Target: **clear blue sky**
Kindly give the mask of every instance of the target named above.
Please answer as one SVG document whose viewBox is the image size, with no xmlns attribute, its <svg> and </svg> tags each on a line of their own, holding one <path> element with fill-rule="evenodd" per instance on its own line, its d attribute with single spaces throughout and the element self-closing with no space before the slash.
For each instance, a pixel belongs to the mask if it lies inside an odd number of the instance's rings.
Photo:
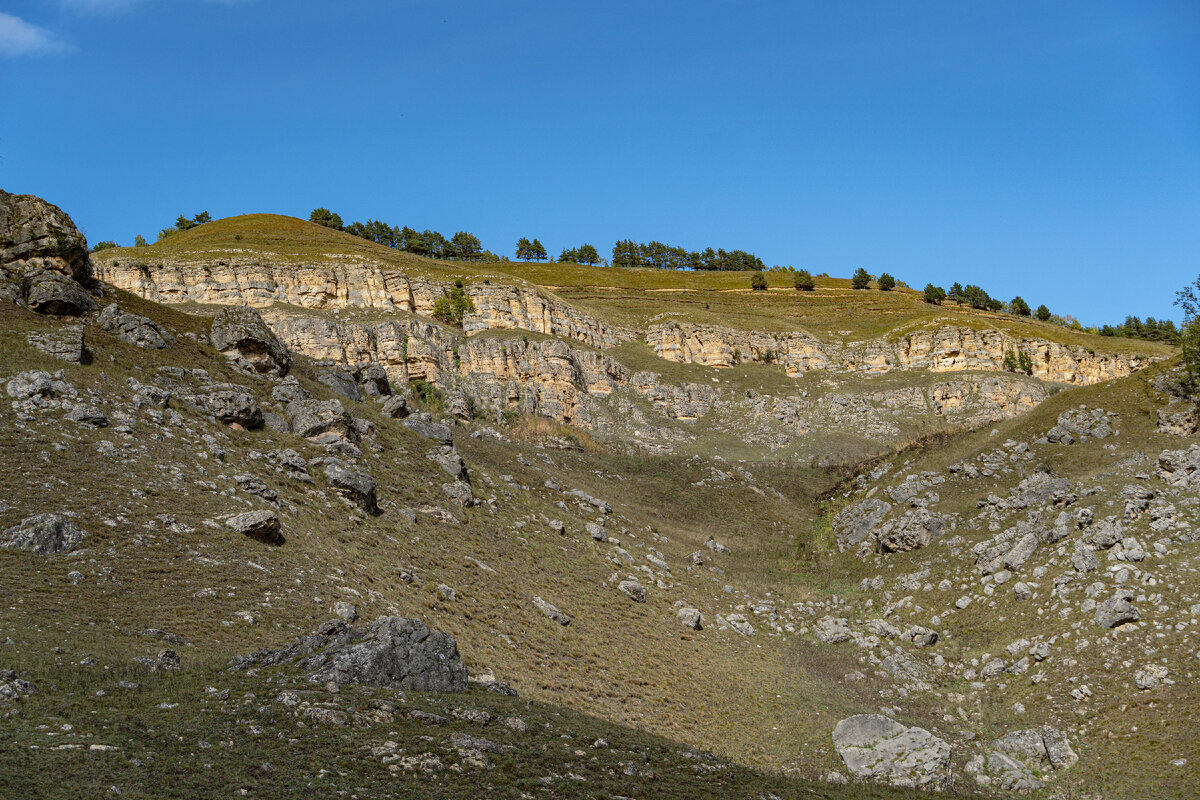
<svg viewBox="0 0 1200 800">
<path fill-rule="evenodd" d="M 1200 3 L 1188 2 L 768 2 L 478 2 L 351 0 L 0 0 L 0 188 L 42 195 L 71 213 L 92 240 L 150 238 L 179 214 L 273 212 L 305 217 L 314 206 L 328 206 L 346 218 L 475 233 L 494 251 L 511 254 L 518 236 L 539 237 L 550 251 L 591 241 L 606 255 L 617 238 L 752 250 L 767 262 L 847 276 L 857 267 L 890 272 L 911 284 L 974 282 L 1007 301 L 1015 294 L 1094 324 L 1128 314 L 1177 318 L 1173 293 L 1200 273 Z"/>
</svg>

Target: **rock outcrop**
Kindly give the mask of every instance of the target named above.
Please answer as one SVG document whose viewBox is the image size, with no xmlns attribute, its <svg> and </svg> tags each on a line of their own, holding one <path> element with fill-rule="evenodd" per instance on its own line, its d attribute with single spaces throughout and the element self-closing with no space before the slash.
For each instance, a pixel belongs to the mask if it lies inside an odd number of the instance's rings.
<svg viewBox="0 0 1200 800">
<path fill-rule="evenodd" d="M 948 743 L 922 728 L 906 726 L 886 716 L 875 714 L 861 714 L 839 721 L 832 734 L 834 746 L 848 769 L 855 776 L 885 782 L 895 786 L 933 790 L 942 790 L 949 787 L 949 766 L 951 749 Z"/>
<path fill-rule="evenodd" d="M 50 513 L 44 513 L 23 519 L 19 524 L 4 531 L 0 543 L 0 547 L 25 550 L 40 555 L 52 555 L 71 551 L 81 543 L 86 533 L 76 522 L 73 515 Z"/>
<path fill-rule="evenodd" d="M 803 332 L 767 333 L 682 322 L 663 322 L 649 326 L 644 338 L 659 356 L 670 361 L 720 367 L 753 361 L 781 364 L 792 378 L 813 370 L 878 374 L 904 369 L 918 369 L 936 372 L 983 370 L 1003 371 L 1005 354 L 1011 350 L 1027 354 L 1033 362 L 1033 376 L 1043 381 L 1087 385 L 1126 375 L 1148 363 L 1145 359 L 1092 352 L 1086 349 L 1033 338 L 1017 338 L 996 330 L 981 330 L 958 326 L 946 326 L 908 333 L 895 342 L 882 340 L 844 344 L 825 342 Z"/>
<path fill-rule="evenodd" d="M 312 635 L 279 650 L 268 650 L 235 659 L 234 667 L 239 669 L 286 664 L 295 661 L 296 667 L 316 683 L 358 684 L 427 692 L 461 692 L 467 689 L 467 671 L 460 658 L 454 636 L 438 631 L 432 631 L 423 621 L 401 617 L 383 617 L 364 627 L 352 627 L 340 619 L 325 623 Z"/>
<path fill-rule="evenodd" d="M 96 309 L 96 303 L 81 284 L 89 283 L 93 274 L 85 239 L 68 215 L 56 206 L 32 195 L 15 195 L 0 190 L 0 298 L 23 303 L 39 313 L 74 316 Z"/>
<path fill-rule="evenodd" d="M 235 307 L 220 310 L 212 321 L 210 339 L 213 346 L 240 367 L 251 372 L 281 377 L 287 374 L 290 367 L 290 357 L 285 347 L 267 326 L 257 310 L 247 307 Z"/>
</svg>

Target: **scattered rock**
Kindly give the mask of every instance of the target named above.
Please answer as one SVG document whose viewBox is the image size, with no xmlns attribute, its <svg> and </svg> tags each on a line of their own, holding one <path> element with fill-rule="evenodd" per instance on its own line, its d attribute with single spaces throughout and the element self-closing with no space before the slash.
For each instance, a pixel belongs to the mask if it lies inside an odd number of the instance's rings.
<svg viewBox="0 0 1200 800">
<path fill-rule="evenodd" d="M 563 626 L 567 626 L 571 624 L 571 617 L 561 612 L 558 608 L 539 597 L 535 596 L 531 603 L 546 616 Z"/>
<path fill-rule="evenodd" d="M 646 602 L 647 594 L 647 590 L 639 581 L 632 579 L 622 580 L 618 585 L 618 588 L 636 602 L 641 603 Z"/>
<path fill-rule="evenodd" d="M 694 608 L 688 607 L 682 607 L 677 612 L 677 617 L 680 623 L 686 628 L 693 630 L 700 630 L 702 626 L 702 616 L 700 611 Z"/>
<path fill-rule="evenodd" d="M 210 339 L 215 348 L 243 369 L 255 373 L 283 377 L 290 370 L 291 362 L 287 350 L 266 324 L 257 310 L 242 306 L 222 308 L 213 318 Z"/>
<path fill-rule="evenodd" d="M 122 311 L 115 302 L 105 308 L 96 319 L 96 323 L 101 329 L 134 346 L 149 349 L 166 349 L 174 343 L 174 339 L 149 318 Z"/>
</svg>

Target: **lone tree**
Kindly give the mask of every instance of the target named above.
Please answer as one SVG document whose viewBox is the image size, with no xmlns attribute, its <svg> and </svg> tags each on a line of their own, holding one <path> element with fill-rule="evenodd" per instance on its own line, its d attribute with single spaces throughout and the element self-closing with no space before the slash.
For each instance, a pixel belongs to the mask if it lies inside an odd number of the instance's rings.
<svg viewBox="0 0 1200 800">
<path fill-rule="evenodd" d="M 340 215 L 324 207 L 320 207 L 313 210 L 310 214 L 309 221 L 313 223 L 337 230 L 343 230 L 343 221 Z"/>
<path fill-rule="evenodd" d="M 931 304 L 940 305 L 942 301 L 946 299 L 946 294 L 945 290 L 930 283 L 924 289 L 924 301 Z"/>
<path fill-rule="evenodd" d="M 1026 302 L 1019 295 L 1010 302 L 1010 309 L 1011 313 L 1017 316 L 1026 317 L 1030 316 L 1031 312 L 1030 308 Z"/>
<path fill-rule="evenodd" d="M 893 276 L 885 272 L 880 275 L 877 282 L 878 286 L 881 291 L 890 291 L 895 288 L 896 282 Z"/>
<path fill-rule="evenodd" d="M 1039 321 L 1048 322 L 1052 316 L 1050 311 L 1045 304 L 1041 304 L 1036 310 L 1034 314 Z"/>
<path fill-rule="evenodd" d="M 860 267 L 854 274 L 851 280 L 851 285 L 853 289 L 867 289 L 871 281 L 871 276 L 865 269 Z"/>
<path fill-rule="evenodd" d="M 515 253 L 516 258 L 527 262 L 533 258 L 533 244 L 527 237 L 521 237 L 517 243 Z"/>
<path fill-rule="evenodd" d="M 756 271 L 751 278 L 750 283 L 752 290 L 758 291 L 767 290 L 767 282 L 764 274 L 760 271 Z"/>
<path fill-rule="evenodd" d="M 1184 315 L 1179 335 L 1179 342 L 1182 348 L 1183 386 L 1190 395 L 1200 391 L 1200 276 L 1194 283 L 1185 287 L 1177 293 L 1175 304 L 1182 308 Z"/>
<path fill-rule="evenodd" d="M 148 246 L 148 244 L 144 237 L 141 234 L 135 235 L 134 244 L 135 247 L 143 247 Z"/>
<path fill-rule="evenodd" d="M 452 287 L 445 291 L 442 297 L 435 301 L 432 312 L 434 318 L 446 324 L 461 327 L 465 313 L 473 313 L 475 309 L 471 299 L 465 292 L 464 285 L 462 279 L 457 279 Z"/>
<path fill-rule="evenodd" d="M 540 261 L 547 258 L 547 252 L 545 248 L 539 240 L 535 238 L 532 240 L 531 247 L 532 256 L 535 260 Z"/>
<path fill-rule="evenodd" d="M 810 273 L 803 269 L 796 272 L 793 283 L 796 290 L 803 291 L 813 291 L 815 288 L 815 282 Z"/>
</svg>

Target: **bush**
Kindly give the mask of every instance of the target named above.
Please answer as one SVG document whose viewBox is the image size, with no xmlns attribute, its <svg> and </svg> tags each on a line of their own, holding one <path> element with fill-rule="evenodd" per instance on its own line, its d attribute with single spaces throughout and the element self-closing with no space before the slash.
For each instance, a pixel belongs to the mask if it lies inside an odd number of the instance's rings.
<svg viewBox="0 0 1200 800">
<path fill-rule="evenodd" d="M 433 318 L 446 324 L 461 327 L 465 314 L 475 310 L 471 298 L 466 295 L 461 278 L 440 298 L 434 304 L 432 314 Z"/>
<path fill-rule="evenodd" d="M 931 304 L 938 305 L 946 299 L 946 292 L 942 288 L 929 283 L 924 290 L 924 301 Z"/>
<path fill-rule="evenodd" d="M 96 242 L 91 248 L 91 252 L 95 253 L 107 249 L 111 249 L 119 246 L 114 241 L 108 240 Z"/>
<path fill-rule="evenodd" d="M 813 291 L 815 288 L 815 281 L 809 272 L 803 269 L 796 272 L 793 283 L 796 290 L 803 291 Z"/>
<path fill-rule="evenodd" d="M 1200 391 L 1200 276 L 1194 283 L 1179 291 L 1175 303 L 1183 309 L 1184 316 L 1179 335 L 1179 342 L 1182 348 L 1183 386 L 1190 395 Z"/>
<path fill-rule="evenodd" d="M 1028 305 L 1019 295 L 1010 302 L 1010 311 L 1015 315 L 1025 317 L 1029 317 L 1031 313 L 1030 307 Z"/>
<path fill-rule="evenodd" d="M 751 276 L 750 285 L 753 290 L 758 291 L 767 290 L 767 282 L 764 275 L 761 271 L 757 271 Z"/>
<path fill-rule="evenodd" d="M 143 247 L 148 246 L 148 244 L 144 237 L 141 234 L 135 235 L 134 244 L 135 247 Z"/>
<path fill-rule="evenodd" d="M 1034 314 L 1039 321 L 1048 322 L 1051 318 L 1051 313 L 1046 305 L 1042 304 L 1036 310 Z"/>
<path fill-rule="evenodd" d="M 896 279 L 888 273 L 884 272 L 879 277 L 877 282 L 878 288 L 882 291 L 890 291 L 894 289 L 896 285 Z"/>
<path fill-rule="evenodd" d="M 870 275 L 865 269 L 860 267 L 854 274 L 851 280 L 851 285 L 853 289 L 867 289 L 872 279 Z"/>
</svg>

